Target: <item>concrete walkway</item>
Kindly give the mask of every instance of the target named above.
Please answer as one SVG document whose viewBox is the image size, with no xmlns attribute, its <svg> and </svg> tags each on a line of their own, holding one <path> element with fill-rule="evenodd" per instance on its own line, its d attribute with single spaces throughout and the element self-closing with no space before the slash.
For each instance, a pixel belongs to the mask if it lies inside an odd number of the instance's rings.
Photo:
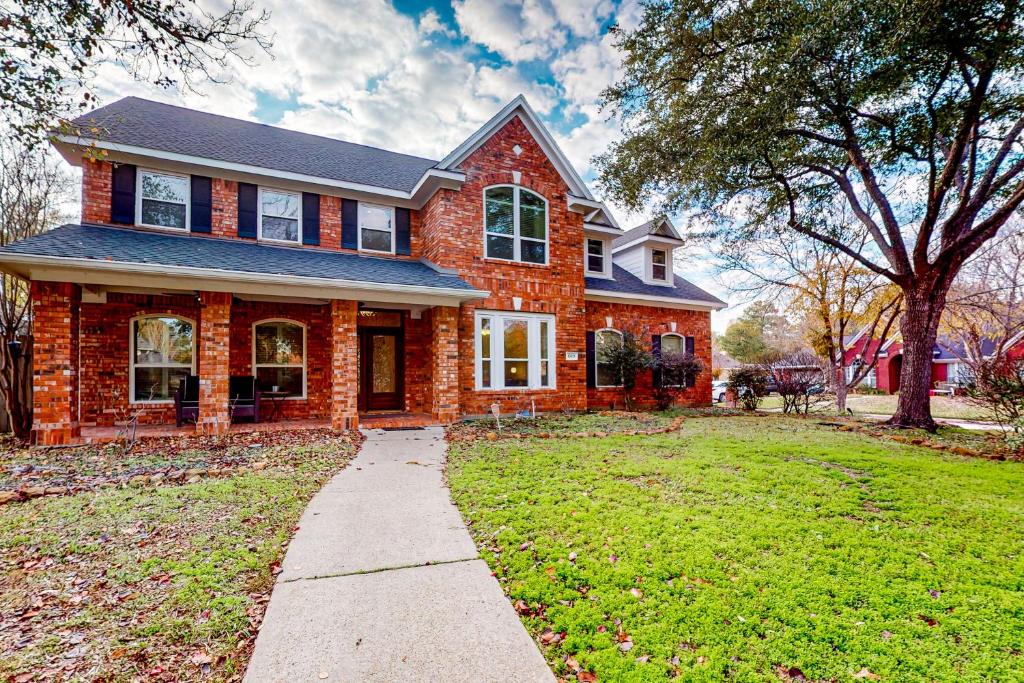
<svg viewBox="0 0 1024 683">
<path fill-rule="evenodd" d="M 273 592 L 245 679 L 246 683 L 293 681 L 546 681 L 555 681 L 546 663 L 482 559 L 450 498 L 442 477 L 446 447 L 441 427 L 408 431 L 371 430 L 357 458 L 316 495 L 304 513 Z"/>
</svg>

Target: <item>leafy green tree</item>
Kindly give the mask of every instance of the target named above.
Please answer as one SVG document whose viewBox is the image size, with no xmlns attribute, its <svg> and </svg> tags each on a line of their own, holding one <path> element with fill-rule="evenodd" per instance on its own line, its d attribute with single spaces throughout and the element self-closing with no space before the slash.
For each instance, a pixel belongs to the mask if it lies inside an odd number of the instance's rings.
<svg viewBox="0 0 1024 683">
<path fill-rule="evenodd" d="M 929 402 L 931 353 L 949 288 L 966 259 L 994 235 L 1024 202 L 1024 90 L 1024 29 L 1017 0 L 832 0 L 717 3 L 700 0 L 649 2 L 640 26 L 617 41 L 626 54 L 623 79 L 605 92 L 606 104 L 623 119 L 626 136 L 599 159 L 602 184 L 614 198 L 636 208 L 657 195 L 664 211 L 702 210 L 724 242 L 771 236 L 781 239 L 810 239 L 828 244 L 900 287 L 904 299 L 900 327 L 905 344 L 900 397 L 893 424 L 934 428 Z M 846 206 L 872 238 L 864 247 L 829 219 L 838 203 Z"/>
<path fill-rule="evenodd" d="M 719 337 L 718 342 L 721 349 L 737 360 L 743 363 L 758 363 L 768 354 L 782 350 L 790 345 L 790 332 L 788 323 L 771 302 L 755 301 L 746 308 L 739 318 L 729 325 L 724 334 Z"/>
<path fill-rule="evenodd" d="M 195 0 L 20 0 L 0 3 L 0 108 L 11 138 L 30 146 L 43 140 L 62 117 L 69 117 L 95 102 L 87 83 L 99 63 L 117 64 L 134 77 L 165 87 L 178 83 L 190 89 L 198 79 L 217 80 L 233 56 L 245 62 L 250 61 L 243 48 L 253 43 L 259 48 L 268 50 L 270 43 L 259 28 L 269 17 L 268 11 L 255 12 L 251 2 L 235 0 L 220 4 L 227 8 L 217 15 L 201 8 Z"/>
</svg>

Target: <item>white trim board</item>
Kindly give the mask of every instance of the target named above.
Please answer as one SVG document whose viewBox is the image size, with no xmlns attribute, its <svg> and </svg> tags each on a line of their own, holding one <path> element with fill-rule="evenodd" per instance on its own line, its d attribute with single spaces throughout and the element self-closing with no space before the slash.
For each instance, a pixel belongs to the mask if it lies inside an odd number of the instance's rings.
<svg viewBox="0 0 1024 683">
<path fill-rule="evenodd" d="M 590 289 L 584 289 L 585 300 L 592 301 L 601 301 L 605 302 L 642 305 L 689 310 L 708 311 L 720 310 L 726 308 L 728 304 L 722 303 L 716 304 L 712 302 L 696 300 L 618 292 Z"/>
</svg>

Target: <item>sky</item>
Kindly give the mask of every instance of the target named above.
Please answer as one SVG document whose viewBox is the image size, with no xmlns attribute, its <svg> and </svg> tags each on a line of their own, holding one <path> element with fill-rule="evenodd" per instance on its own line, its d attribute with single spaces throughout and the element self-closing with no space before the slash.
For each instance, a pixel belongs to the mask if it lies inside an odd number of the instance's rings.
<svg viewBox="0 0 1024 683">
<path fill-rule="evenodd" d="M 92 85 L 102 104 L 133 95 L 435 159 L 442 158 L 518 94 L 523 93 L 551 131 L 562 149 L 599 198 L 592 158 L 620 136 L 619 124 L 599 109 L 600 92 L 621 75 L 621 58 L 607 29 L 615 23 L 627 30 L 637 25 L 642 12 L 636 0 L 344 0 L 255 0 L 255 5 L 272 13 L 264 31 L 274 38 L 269 55 L 253 49 L 249 66 L 236 61 L 217 77 L 218 83 L 199 83 L 198 92 L 164 89 L 134 79 L 113 64 L 100 65 Z M 676 263 L 677 272 L 726 300 L 729 293 L 696 256 Z M 608 202 L 622 226 L 628 228 L 647 220 L 646 212 L 632 214 Z M 713 315 L 713 325 L 718 332 L 735 311 Z M 214 12 L 225 0 L 200 0 Z"/>
</svg>

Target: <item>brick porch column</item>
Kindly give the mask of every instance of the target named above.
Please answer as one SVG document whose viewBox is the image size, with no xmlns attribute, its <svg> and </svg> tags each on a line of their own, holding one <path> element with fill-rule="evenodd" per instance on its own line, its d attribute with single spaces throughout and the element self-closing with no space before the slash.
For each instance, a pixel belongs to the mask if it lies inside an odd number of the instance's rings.
<svg viewBox="0 0 1024 683">
<path fill-rule="evenodd" d="M 81 437 L 78 417 L 79 365 L 79 324 L 81 289 L 77 284 L 42 281 L 31 282 L 33 322 L 33 442 L 40 445 L 68 444 Z"/>
<path fill-rule="evenodd" d="M 432 415 L 437 421 L 450 422 L 458 418 L 459 411 L 458 376 L 458 321 L 459 309 L 455 307 L 445 307 L 439 306 L 431 309 L 432 340 L 431 353 L 433 388 Z"/>
<path fill-rule="evenodd" d="M 358 426 L 357 388 L 358 384 L 357 329 L 357 302 L 349 300 L 331 300 L 331 425 L 334 430 L 355 430 Z"/>
<path fill-rule="evenodd" d="M 230 427 L 230 418 L 228 401 L 230 369 L 229 363 L 230 349 L 230 325 L 231 293 L 200 291 L 200 311 L 198 355 L 198 372 L 200 379 L 199 404 L 199 416 L 196 427 L 198 433 L 218 435 L 227 433 Z"/>
</svg>

